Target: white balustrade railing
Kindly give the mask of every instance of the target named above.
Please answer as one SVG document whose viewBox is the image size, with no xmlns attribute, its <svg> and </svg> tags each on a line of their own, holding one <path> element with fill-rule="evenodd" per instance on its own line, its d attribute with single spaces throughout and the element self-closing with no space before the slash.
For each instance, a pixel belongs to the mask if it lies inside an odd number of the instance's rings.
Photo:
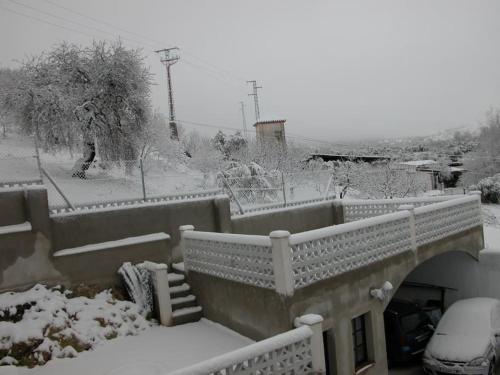
<svg viewBox="0 0 500 375">
<path fill-rule="evenodd" d="M 415 209 L 416 238 L 418 246 L 426 244 L 466 230 L 482 224 L 481 208 L 480 203 L 480 195 L 475 194 L 451 200 L 421 207 Z"/>
<path fill-rule="evenodd" d="M 273 266 L 272 244 L 269 236 L 246 235 L 206 232 L 201 232 L 185 229 L 182 233 L 182 242 L 184 262 L 187 269 L 230 280 L 266 288 L 275 289 L 275 284 Z"/>
<path fill-rule="evenodd" d="M 407 211 L 402 211 L 381 216 L 335 226 L 318 229 L 291 235 L 290 240 L 292 255 L 292 264 L 294 284 L 295 289 L 301 288 L 321 280 L 327 279 L 353 270 L 412 249 L 411 232 L 411 213 Z"/>
<path fill-rule="evenodd" d="M 418 246 L 439 240 L 482 224 L 481 216 L 480 195 L 474 194 L 458 198 L 438 197 L 441 201 L 436 202 L 435 198 L 392 200 L 391 205 L 386 201 L 382 202 L 385 206 L 377 209 L 398 211 L 356 221 L 290 235 L 287 231 L 274 231 L 268 236 L 262 236 L 205 232 L 182 231 L 183 252 L 186 269 L 252 285 L 275 290 L 282 295 L 292 295 L 294 290 L 362 267 L 410 250 L 416 251 Z M 363 216 L 375 213 L 363 207 Z M 342 202 L 344 210 L 353 202 Z M 376 210 L 372 204 L 365 204 L 371 210 Z"/>
<path fill-rule="evenodd" d="M 205 361 L 170 373 L 168 375 L 222 375 L 239 374 L 243 375 L 258 374 L 274 374 L 279 375 L 298 374 L 316 374 L 325 373 L 325 365 L 322 332 L 322 317 L 317 315 L 307 315 L 297 319 L 299 327 L 286 332 Z"/>
<path fill-rule="evenodd" d="M 419 207 L 433 204 L 453 199 L 457 199 L 457 195 L 444 195 L 442 196 L 425 197 L 415 198 L 404 198 L 384 199 L 362 200 L 343 200 L 341 201 L 343 208 L 344 218 L 344 222 L 350 222 L 391 213 L 397 211 L 400 205 L 407 205 L 411 204 L 415 207 Z"/>
</svg>

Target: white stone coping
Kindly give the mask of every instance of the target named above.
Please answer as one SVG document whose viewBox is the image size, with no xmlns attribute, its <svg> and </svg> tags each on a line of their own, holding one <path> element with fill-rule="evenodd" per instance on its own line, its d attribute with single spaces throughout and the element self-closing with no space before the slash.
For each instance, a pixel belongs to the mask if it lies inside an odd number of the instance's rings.
<svg viewBox="0 0 500 375">
<path fill-rule="evenodd" d="M 4 226 L 0 226 L 0 235 L 14 234 L 15 233 L 29 232 L 32 230 L 32 226 L 30 222 L 25 222 L 23 223 L 17 224 Z"/>
<path fill-rule="evenodd" d="M 118 240 L 102 242 L 98 243 L 60 250 L 53 254 L 54 257 L 58 257 L 74 255 L 83 253 L 115 249 L 115 248 L 133 245 L 153 242 L 170 239 L 170 237 L 167 233 L 159 232 L 161 233 L 156 233 L 126 238 Z"/>
</svg>

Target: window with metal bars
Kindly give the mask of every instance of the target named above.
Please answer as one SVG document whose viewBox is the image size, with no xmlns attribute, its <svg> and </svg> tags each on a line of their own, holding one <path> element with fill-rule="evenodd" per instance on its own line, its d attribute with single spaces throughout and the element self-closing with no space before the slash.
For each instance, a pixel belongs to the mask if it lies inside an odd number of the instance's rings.
<svg viewBox="0 0 500 375">
<path fill-rule="evenodd" d="M 352 319 L 352 325 L 353 345 L 355 365 L 355 369 L 361 367 L 365 365 L 369 362 L 368 357 L 368 352 L 366 336 L 366 329 L 365 314 Z"/>
</svg>

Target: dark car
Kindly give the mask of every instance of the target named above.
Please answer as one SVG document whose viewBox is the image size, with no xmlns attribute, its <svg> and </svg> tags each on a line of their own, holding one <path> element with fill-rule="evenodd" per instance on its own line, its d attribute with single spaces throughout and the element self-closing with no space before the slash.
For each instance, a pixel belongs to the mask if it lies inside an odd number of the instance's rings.
<svg viewBox="0 0 500 375">
<path fill-rule="evenodd" d="M 421 357 L 429 340 L 434 332 L 434 328 L 428 314 L 417 304 L 409 301 L 393 299 L 389 304 L 384 313 L 385 330 L 387 354 L 389 365 L 410 363 Z"/>
</svg>

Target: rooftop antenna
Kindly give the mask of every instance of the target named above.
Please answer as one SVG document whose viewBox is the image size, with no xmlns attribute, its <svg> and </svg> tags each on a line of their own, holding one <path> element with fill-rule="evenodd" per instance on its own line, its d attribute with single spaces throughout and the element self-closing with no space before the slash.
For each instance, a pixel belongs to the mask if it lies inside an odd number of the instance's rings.
<svg viewBox="0 0 500 375">
<path fill-rule="evenodd" d="M 170 133 L 171 139 L 175 140 L 179 140 L 177 126 L 175 118 L 175 112 L 173 92 L 171 76 L 171 66 L 173 65 L 180 59 L 179 54 L 179 47 L 173 47 L 155 51 L 160 57 L 160 61 L 165 65 L 167 73 L 168 92 L 169 106 L 169 121 Z"/>
</svg>

